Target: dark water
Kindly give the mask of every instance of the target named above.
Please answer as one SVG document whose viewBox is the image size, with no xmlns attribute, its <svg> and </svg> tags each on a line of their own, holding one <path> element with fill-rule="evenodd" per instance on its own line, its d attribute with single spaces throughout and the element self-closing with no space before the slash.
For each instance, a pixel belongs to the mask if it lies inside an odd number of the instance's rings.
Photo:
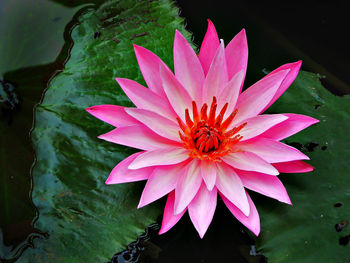
<svg viewBox="0 0 350 263">
<path fill-rule="evenodd" d="M 76 19 L 87 6 L 86 1 L 59 1 L 37 0 L 1 0 L 0 5 L 0 149 L 0 208 L 0 242 L 9 256 L 15 258 L 27 247 L 35 236 L 42 234 L 39 230 L 33 228 L 33 223 L 38 215 L 36 209 L 31 200 L 32 179 L 31 174 L 31 168 L 35 159 L 35 154 L 31 145 L 30 134 L 34 121 L 34 106 L 40 102 L 43 93 L 52 77 L 63 69 L 65 62 L 68 58 L 72 42 L 69 33 L 76 23 Z"/>
<path fill-rule="evenodd" d="M 188 28 L 194 35 L 194 42 L 200 44 L 206 29 L 206 19 L 210 19 L 214 22 L 220 38 L 223 38 L 226 44 L 231 40 L 234 34 L 244 28 L 246 29 L 249 51 L 247 78 L 247 84 L 251 84 L 264 75 L 262 69 L 272 70 L 280 65 L 293 61 L 303 60 L 302 70 L 314 72 L 326 77 L 324 81 L 328 89 L 338 95 L 350 93 L 350 76 L 349 72 L 350 64 L 350 58 L 348 32 L 349 21 L 348 16 L 350 4 L 339 1 L 332 4 L 328 1 L 312 1 L 280 3 L 273 1 L 231 1 L 231 2 L 219 0 L 213 1 L 209 0 L 195 1 L 177 0 L 181 10 L 181 15 L 186 18 Z"/>
<path fill-rule="evenodd" d="M 40 102 L 42 94 L 51 78 L 64 68 L 65 61 L 69 58 L 69 51 L 72 44 L 70 32 L 76 23 L 76 18 L 89 6 L 96 6 L 103 1 L 89 1 L 9 0 L 1 0 L 0 5 L 0 186 L 0 239 L 14 258 L 22 251 L 16 249 L 41 232 L 33 227 L 33 223 L 38 215 L 30 197 L 32 185 L 30 172 L 35 156 L 31 145 L 30 134 L 33 123 L 33 107 Z M 178 0 L 178 4 L 182 10 L 181 15 L 186 18 L 188 30 L 194 33 L 194 43 L 200 44 L 207 26 L 206 19 L 210 18 L 216 25 L 219 35 L 228 43 L 236 32 L 246 27 L 250 52 L 247 77 L 247 83 L 253 83 L 264 75 L 263 69 L 271 70 L 282 64 L 300 59 L 304 61 L 302 69 L 328 76 L 323 81 L 328 89 L 338 95 L 350 93 L 350 74 L 348 74 L 350 63 L 349 43 L 347 39 L 347 6 L 339 4 L 329 4 L 313 2 L 306 4 L 273 5 L 268 3 L 258 4 L 236 3 L 228 5 L 221 1 L 192 1 Z M 112 258 L 112 262 L 266 262 L 265 258 L 255 251 L 254 242 L 245 228 L 236 221 L 220 201 L 213 222 L 203 240 L 200 240 L 189 219 L 185 216 L 167 235 L 157 236 L 158 225 L 154 225 L 147 229 L 145 234 L 123 251 Z M 310 148 L 319 146 L 314 144 L 302 147 Z M 343 223 L 336 229 L 342 229 Z M 349 242 L 348 238 L 342 242 Z"/>
<path fill-rule="evenodd" d="M 161 219 L 155 224 L 148 228 L 142 236 L 137 240 L 129 245 L 125 250 L 114 255 L 109 263 L 128 263 L 132 262 L 161 263 L 194 262 L 226 262 L 249 263 L 264 263 L 268 260 L 256 250 L 253 239 L 246 228 L 236 220 L 225 206 L 219 197 L 218 202 L 213 221 L 203 239 L 200 239 L 187 214 L 167 233 L 163 235 L 158 235 Z"/>
</svg>

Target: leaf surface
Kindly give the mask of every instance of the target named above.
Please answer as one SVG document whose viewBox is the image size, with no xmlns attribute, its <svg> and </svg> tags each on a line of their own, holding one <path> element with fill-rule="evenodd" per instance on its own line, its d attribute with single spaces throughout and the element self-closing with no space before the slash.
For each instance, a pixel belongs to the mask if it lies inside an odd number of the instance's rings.
<svg viewBox="0 0 350 263">
<path fill-rule="evenodd" d="M 34 143 L 37 159 L 33 172 L 34 179 L 33 200 L 39 211 L 39 217 L 34 227 L 49 233 L 49 239 L 34 239 L 34 249 L 27 249 L 18 262 L 105 262 L 132 241 L 161 214 L 162 210 L 155 206 L 148 206 L 138 210 L 137 204 L 142 191 L 142 183 L 115 185 L 105 185 L 104 183 L 113 167 L 136 150 L 99 140 L 97 136 L 113 128 L 94 118 L 85 111 L 86 107 L 102 104 L 110 104 L 132 106 L 132 104 L 115 81 L 115 77 L 129 78 L 144 84 L 135 57 L 132 44 L 140 45 L 151 50 L 162 58 L 167 65 L 172 65 L 172 46 L 175 29 L 179 29 L 189 39 L 189 35 L 184 29 L 183 21 L 178 15 L 178 10 L 171 1 L 140 1 L 124 0 L 122 1 L 109 1 L 95 10 L 91 9 L 79 18 L 80 24 L 74 28 L 71 35 L 74 42 L 70 57 L 63 71 L 52 80 L 42 103 L 36 110 L 36 123 L 32 138 Z"/>
<path fill-rule="evenodd" d="M 265 256 L 272 262 L 346 262 L 350 260 L 349 248 L 339 244 L 339 239 L 350 234 L 350 228 L 346 227 L 340 232 L 336 232 L 335 225 L 350 219 L 350 170 L 349 166 L 350 148 L 350 96 L 338 97 L 333 95 L 323 87 L 317 75 L 306 72 L 300 72 L 295 82 L 279 100 L 270 108 L 269 112 L 277 112 L 305 114 L 320 120 L 319 123 L 285 140 L 288 144 L 298 147 L 310 157 L 309 163 L 315 167 L 315 172 L 303 174 L 281 174 L 280 178 L 289 193 L 293 206 L 291 207 L 266 198 L 261 199 L 257 204 L 262 224 L 262 231 L 258 241 L 258 247 Z M 338 203 L 343 205 L 340 207 L 333 206 Z"/>
</svg>

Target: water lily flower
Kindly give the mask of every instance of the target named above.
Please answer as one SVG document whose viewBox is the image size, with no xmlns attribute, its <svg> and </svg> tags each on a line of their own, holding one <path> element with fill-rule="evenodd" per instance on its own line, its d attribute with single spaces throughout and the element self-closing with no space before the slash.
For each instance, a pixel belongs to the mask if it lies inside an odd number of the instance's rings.
<svg viewBox="0 0 350 263">
<path fill-rule="evenodd" d="M 160 234 L 166 232 L 175 225 L 187 210 L 199 236 L 203 237 L 211 222 L 216 208 L 218 194 L 233 215 L 256 235 L 260 233 L 260 219 L 256 208 L 245 188 L 254 191 L 288 204 L 292 203 L 282 183 L 276 176 L 280 173 L 300 173 L 312 171 L 313 167 L 302 161 L 310 159 L 298 150 L 281 142 L 282 140 L 319 121 L 311 117 L 295 114 L 261 114 L 279 98 L 295 79 L 301 66 L 301 61 L 282 65 L 242 92 L 242 88 L 246 72 L 248 53 L 246 35 L 244 29 L 236 35 L 226 47 L 219 39 L 213 23 L 209 21 L 208 28 L 198 56 L 180 32 L 176 31 L 174 43 L 174 74 L 160 58 L 150 51 L 134 44 L 136 57 L 148 88 L 128 79 L 116 78 L 117 82 L 137 108 L 132 108 L 113 105 L 101 105 L 87 108 L 88 113 L 118 128 L 98 137 L 104 140 L 142 150 L 121 161 L 112 171 L 105 184 L 116 184 L 143 180 L 147 180 L 138 207 L 142 207 L 168 194 Z"/>
</svg>

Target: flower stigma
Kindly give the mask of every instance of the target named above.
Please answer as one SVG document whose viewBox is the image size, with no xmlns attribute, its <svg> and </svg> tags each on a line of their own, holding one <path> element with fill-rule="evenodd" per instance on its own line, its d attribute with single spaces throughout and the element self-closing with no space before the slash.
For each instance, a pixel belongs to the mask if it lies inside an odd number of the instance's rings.
<svg viewBox="0 0 350 263">
<path fill-rule="evenodd" d="M 210 107 L 209 114 L 207 114 L 208 106 L 205 102 L 198 113 L 196 101 L 192 101 L 193 119 L 191 119 L 188 109 L 185 109 L 185 124 L 179 117 L 177 120 L 182 131 L 179 131 L 179 135 L 183 143 L 185 148 L 189 150 L 190 157 L 205 160 L 220 161 L 220 157 L 227 155 L 229 153 L 233 152 L 232 146 L 240 141 L 244 137 L 237 133 L 246 126 L 246 122 L 238 126 L 231 129 L 228 129 L 238 111 L 238 109 L 233 110 L 231 114 L 223 121 L 223 117 L 228 107 L 228 102 L 223 106 L 219 114 L 216 117 L 217 103 L 217 98 L 214 96 Z"/>
</svg>

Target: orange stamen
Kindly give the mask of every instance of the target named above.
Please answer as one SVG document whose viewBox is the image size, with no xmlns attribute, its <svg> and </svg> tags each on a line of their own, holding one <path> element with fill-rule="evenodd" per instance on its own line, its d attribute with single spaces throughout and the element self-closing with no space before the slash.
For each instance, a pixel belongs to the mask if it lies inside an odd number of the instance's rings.
<svg viewBox="0 0 350 263">
<path fill-rule="evenodd" d="M 225 103 L 225 104 L 222 109 L 221 108 L 220 115 L 221 113 L 223 117 L 228 107 L 228 103 Z"/>
<path fill-rule="evenodd" d="M 191 119 L 189 114 L 189 110 L 187 109 L 185 109 L 185 117 L 186 123 L 188 127 L 192 128 L 193 124 L 192 120 Z"/>
<path fill-rule="evenodd" d="M 232 122 L 238 111 L 239 110 L 235 109 L 224 122 L 224 124 L 223 122 L 221 126 L 222 128 L 222 129 L 226 130 L 228 127 Z"/>
<path fill-rule="evenodd" d="M 179 135 L 181 140 L 184 141 L 185 140 L 185 136 L 179 131 Z"/>
<path fill-rule="evenodd" d="M 190 157 L 205 160 L 220 161 L 220 157 L 224 156 L 229 153 L 236 151 L 231 147 L 244 138 L 238 133 L 246 126 L 247 122 L 228 130 L 227 129 L 231 124 L 238 111 L 236 108 L 225 120 L 223 119 L 228 107 L 228 102 L 223 106 L 219 114 L 216 117 L 217 103 L 216 97 L 213 97 L 209 112 L 207 114 L 208 106 L 206 103 L 203 104 L 199 114 L 197 106 L 195 101 L 192 101 L 193 118 L 190 117 L 189 110 L 185 109 L 185 124 L 179 117 L 177 120 L 182 131 L 179 131 L 179 135 L 185 146 L 189 151 Z"/>
<path fill-rule="evenodd" d="M 227 102 L 221 110 L 217 118 L 216 117 L 215 126 L 218 127 L 219 127 L 223 119 L 225 113 L 228 107 L 228 103 Z"/>
<path fill-rule="evenodd" d="M 178 116 L 177 119 L 177 120 L 180 127 L 185 134 L 187 130 L 188 130 L 186 126 Z"/>
<path fill-rule="evenodd" d="M 217 105 L 216 101 L 216 97 L 214 95 L 213 99 L 209 113 L 208 122 L 208 124 L 212 126 L 213 124 L 214 126 L 216 111 Z"/>
<path fill-rule="evenodd" d="M 217 137 L 214 137 L 213 141 L 215 149 L 218 149 L 219 147 L 219 141 Z"/>
<path fill-rule="evenodd" d="M 194 101 L 192 101 L 193 114 L 193 118 L 194 122 L 198 122 L 199 120 L 198 112 L 196 102 Z"/>
<path fill-rule="evenodd" d="M 206 121 L 207 119 L 207 109 L 208 107 L 206 103 L 204 104 L 203 105 L 201 109 L 200 118 L 200 119 Z"/>
<path fill-rule="evenodd" d="M 215 127 L 220 127 L 220 125 L 223 119 L 223 115 L 220 113 L 216 119 L 215 122 Z"/>
</svg>

